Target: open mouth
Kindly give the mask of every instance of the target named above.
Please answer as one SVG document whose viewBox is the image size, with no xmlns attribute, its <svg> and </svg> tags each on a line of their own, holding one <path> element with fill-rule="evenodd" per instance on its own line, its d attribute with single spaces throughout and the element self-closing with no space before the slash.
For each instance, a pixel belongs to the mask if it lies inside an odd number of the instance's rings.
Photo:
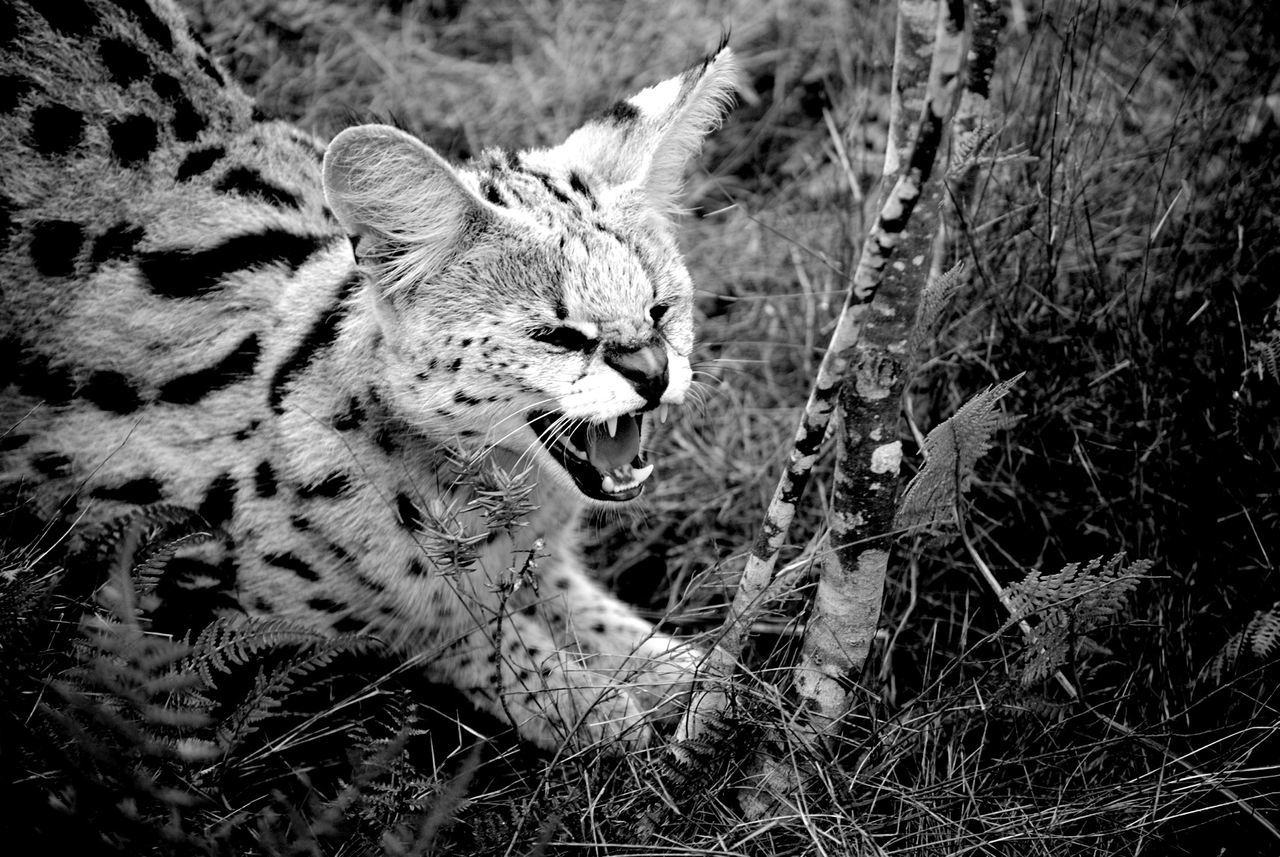
<svg viewBox="0 0 1280 857">
<path fill-rule="evenodd" d="M 567 430 L 554 428 L 562 415 L 555 413 L 538 413 L 529 418 L 529 423 L 541 443 L 570 476 L 582 493 L 593 499 L 618 502 L 630 500 L 642 493 L 645 482 L 653 472 L 653 464 L 647 464 L 640 450 L 642 414 L 636 413 L 619 416 L 600 423 L 579 423 Z"/>
</svg>

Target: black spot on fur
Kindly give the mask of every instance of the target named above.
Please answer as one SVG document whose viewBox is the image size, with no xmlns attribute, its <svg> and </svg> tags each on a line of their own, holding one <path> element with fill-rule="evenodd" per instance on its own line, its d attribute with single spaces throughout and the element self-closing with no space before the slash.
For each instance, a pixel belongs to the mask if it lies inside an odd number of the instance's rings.
<svg viewBox="0 0 1280 857">
<path fill-rule="evenodd" d="M 377 594 L 383 594 L 386 590 L 386 586 L 382 583 L 367 576 L 357 570 L 353 570 L 354 576 L 362 586 Z M 344 562 L 354 562 L 353 558 L 343 550 L 342 555 L 338 557 Z M 335 546 L 331 546 L 336 550 L 340 550 Z"/>
<path fill-rule="evenodd" d="M 453 399 L 456 404 L 467 406 L 473 406 L 481 404 L 483 400 L 468 395 L 461 390 L 457 390 L 454 394 Z"/>
<path fill-rule="evenodd" d="M 174 110 L 171 126 L 176 139 L 183 142 L 193 142 L 208 125 L 208 121 L 196 108 L 190 97 L 186 93 L 178 79 L 166 73 L 159 73 L 152 78 L 151 85 L 156 94 L 167 103 L 173 106 Z M 182 169 L 180 167 L 178 179 L 183 180 Z"/>
<path fill-rule="evenodd" d="M 5 74 L 0 76 L 0 115 L 6 115 L 13 111 L 21 101 L 33 87 L 32 81 L 17 75 Z M 0 28 L 4 23 L 0 22 Z"/>
<path fill-rule="evenodd" d="M 406 571 L 407 575 L 412 578 L 419 578 L 427 576 L 427 572 L 421 561 L 416 558 L 412 558 L 409 562 Z"/>
<path fill-rule="evenodd" d="M 141 406 L 141 400 L 137 391 L 124 375 L 116 371 L 104 370 L 93 373 L 84 387 L 79 390 L 79 396 L 88 400 L 102 410 L 119 414 L 131 414 Z"/>
<path fill-rule="evenodd" d="M 576 193 L 585 198 L 588 203 L 594 207 L 597 203 L 588 185 L 579 173 L 572 170 L 569 174 L 569 181 L 571 189 Z"/>
<path fill-rule="evenodd" d="M 293 515 L 290 520 L 293 527 L 297 530 L 302 532 L 306 532 L 311 530 L 313 526 L 311 519 L 303 515 Z"/>
<path fill-rule="evenodd" d="M 416 532 L 420 530 L 422 525 L 422 513 L 409 496 L 402 492 L 397 494 L 396 502 L 397 506 L 397 520 L 401 527 L 411 532 Z"/>
<path fill-rule="evenodd" d="M 258 197 L 274 205 L 295 208 L 300 208 L 300 201 L 295 193 L 268 182 L 258 171 L 242 166 L 229 170 L 225 176 L 214 185 L 216 191 L 227 193 L 233 193 L 248 197 Z"/>
<path fill-rule="evenodd" d="M 193 142 L 208 125 L 207 119 L 199 113 L 190 99 L 185 96 L 172 102 L 175 110 L 171 125 L 175 139 L 184 142 Z"/>
<path fill-rule="evenodd" d="M 164 573 L 158 581 L 155 592 L 162 604 L 149 614 L 154 627 L 177 633 L 203 628 L 221 611 L 242 612 L 243 608 L 232 596 L 236 587 L 237 569 L 233 561 L 228 560 L 216 565 L 193 557 L 175 557 L 165 565 Z"/>
<path fill-rule="evenodd" d="M 288 385 L 294 376 L 306 368 L 314 358 L 336 340 L 339 325 L 346 313 L 346 300 L 361 281 L 359 273 L 351 273 L 339 287 L 332 303 L 316 320 L 293 352 L 277 369 L 271 381 L 269 392 L 269 403 L 273 411 L 278 414 L 283 412 L 282 401 Z"/>
<path fill-rule="evenodd" d="M 108 261 L 116 259 L 127 259 L 133 256 L 137 246 L 144 236 L 145 231 L 142 227 L 134 226 L 126 222 L 122 222 L 110 228 L 93 242 L 90 259 L 92 265 L 95 269 Z"/>
<path fill-rule="evenodd" d="M 31 436 L 13 431 L 9 431 L 4 433 L 0 433 L 0 452 L 6 452 L 15 450 L 20 448 L 31 440 Z"/>
<path fill-rule="evenodd" d="M 246 426 L 235 433 L 234 437 L 236 441 L 242 442 L 250 437 L 256 432 L 260 425 L 260 420 L 254 419 Z"/>
<path fill-rule="evenodd" d="M 336 613 L 345 612 L 346 607 L 330 599 L 321 597 L 314 597 L 307 600 L 307 604 L 311 609 L 328 613 Z"/>
<path fill-rule="evenodd" d="M 331 626 L 334 631 L 341 634 L 352 634 L 362 632 L 366 627 L 368 623 L 353 617 L 347 616 L 338 619 L 332 622 Z"/>
<path fill-rule="evenodd" d="M 485 199 L 492 204 L 498 206 L 505 207 L 506 203 L 499 192 L 494 182 L 490 178 L 486 178 L 481 181 L 481 190 Z"/>
<path fill-rule="evenodd" d="M 74 272 L 76 259 L 83 241 L 83 231 L 80 225 L 72 222 L 59 220 L 40 221 L 34 226 L 30 250 L 33 261 L 37 270 L 47 276 L 69 276 Z"/>
<path fill-rule="evenodd" d="M 12 5 L 11 0 L 3 0 L 0 4 L 0 46 L 5 46 L 17 36 L 17 19 L 16 12 Z"/>
<path fill-rule="evenodd" d="M 170 380 L 160 387 L 159 400 L 184 405 L 194 404 L 212 393 L 224 388 L 253 373 L 260 353 L 260 347 L 257 334 L 252 334 L 247 337 L 217 364 Z"/>
<path fill-rule="evenodd" d="M 145 161 L 156 148 L 158 140 L 158 130 L 155 120 L 145 115 L 137 114 L 109 122 L 107 128 L 112 145 L 113 154 L 125 167 L 133 167 Z"/>
<path fill-rule="evenodd" d="M 255 103 L 252 107 L 251 112 L 251 120 L 256 123 L 266 122 L 276 118 L 259 105 Z"/>
<path fill-rule="evenodd" d="M 175 76 L 160 71 L 151 80 L 151 86 L 154 92 L 162 99 L 166 101 L 173 101 L 180 98 L 185 97 L 181 83 Z"/>
<path fill-rule="evenodd" d="M 133 45 L 118 38 L 105 38 L 99 44 L 99 55 L 113 82 L 120 86 L 125 87 L 136 81 L 146 78 L 151 72 L 151 64 L 145 55 Z"/>
<path fill-rule="evenodd" d="M 591 625 L 591 631 L 596 634 L 601 634 L 601 635 L 605 633 L 605 624 L 598 622 Z"/>
<path fill-rule="evenodd" d="M 46 155 L 58 155 L 67 153 L 79 143 L 82 137 L 84 128 L 84 117 L 77 111 L 64 105 L 52 104 L 39 107 L 34 110 L 31 117 L 31 142 L 35 150 Z"/>
<path fill-rule="evenodd" d="M 320 236 L 300 235 L 281 229 L 269 229 L 233 237 L 211 248 L 199 250 L 174 249 L 143 254 L 138 263 L 153 293 L 164 297 L 179 298 L 200 296 L 216 289 L 227 274 L 241 270 L 254 269 L 275 265 L 286 265 L 292 272 L 303 264 L 311 255 L 324 247 L 327 239 Z"/>
<path fill-rule="evenodd" d="M 225 79 L 221 73 L 207 56 L 201 55 L 196 58 L 197 64 L 203 72 L 219 86 L 225 86 Z"/>
<path fill-rule="evenodd" d="M 32 457 L 32 467 L 47 478 L 63 478 L 69 475 L 71 462 L 69 458 L 63 455 L 55 453 L 42 453 Z"/>
<path fill-rule="evenodd" d="M 639 118 L 640 114 L 639 109 L 627 101 L 623 100 L 615 103 L 604 111 L 601 118 L 605 120 L 615 122 L 620 124 L 632 122 Z"/>
<path fill-rule="evenodd" d="M 112 487 L 101 486 L 94 489 L 90 492 L 91 496 L 98 499 L 110 500 L 140 505 L 145 505 L 158 502 L 162 499 L 162 486 L 156 479 L 149 477 L 143 477 L 128 481 L 120 485 Z"/>
<path fill-rule="evenodd" d="M 457 372 L 460 368 L 463 361 L 461 357 L 459 357 L 454 359 L 454 360 L 449 367 L 448 371 L 453 372 Z"/>
<path fill-rule="evenodd" d="M 561 190 L 550 176 L 536 171 L 526 170 L 527 174 L 532 176 L 541 182 L 544 187 L 550 192 L 557 201 L 565 205 L 572 205 L 572 201 L 569 196 Z"/>
<path fill-rule="evenodd" d="M 335 498 L 344 493 L 349 488 L 349 480 L 346 474 L 335 472 L 313 485 L 299 487 L 297 494 L 300 498 L 305 499 L 320 497 Z"/>
<path fill-rule="evenodd" d="M 158 16 L 145 0 L 114 0 L 115 4 L 130 13 L 137 21 L 144 34 L 166 50 L 173 49 L 173 39 L 169 27 Z"/>
<path fill-rule="evenodd" d="M 568 590 L 571 586 L 571 581 L 566 577 L 561 577 L 554 580 L 554 585 L 557 589 Z"/>
<path fill-rule="evenodd" d="M 374 433 L 374 440 L 378 447 L 387 455 L 393 455 L 397 453 L 399 447 L 395 434 L 390 430 L 384 426 Z"/>
<path fill-rule="evenodd" d="M 192 151 L 185 157 L 175 176 L 176 181 L 184 181 L 196 176 L 201 175 L 207 171 L 220 159 L 225 155 L 225 149 L 220 146 L 206 148 Z"/>
<path fill-rule="evenodd" d="M 304 580 L 315 582 L 320 580 L 319 574 L 307 564 L 291 553 L 275 553 L 263 555 L 263 560 L 272 565 L 291 571 Z"/>
<path fill-rule="evenodd" d="M 13 232 L 13 224 L 12 217 L 13 203 L 6 197 L 0 194 L 0 251 L 6 250 Z"/>
<path fill-rule="evenodd" d="M 213 480 L 197 510 L 198 514 L 208 523 L 212 526 L 219 526 L 231 520 L 234 510 L 234 505 L 236 494 L 236 483 L 234 477 L 229 473 L 223 473 Z"/>
<path fill-rule="evenodd" d="M 359 429 L 365 418 L 365 414 L 358 399 L 352 395 L 345 411 L 335 416 L 333 422 L 334 428 L 343 431 Z"/>
<path fill-rule="evenodd" d="M 51 2 L 36 2 L 31 4 L 33 9 L 44 18 L 56 32 L 69 36 L 87 36 L 98 22 L 97 16 L 84 0 L 58 0 Z"/>
<path fill-rule="evenodd" d="M 11 368 L 11 377 L 17 381 L 19 388 L 23 394 L 50 404 L 64 404 L 70 402 L 75 392 L 75 383 L 66 369 L 51 367 L 43 356 L 32 354 L 9 360 Z"/>
<path fill-rule="evenodd" d="M 264 460 L 255 469 L 255 488 L 257 495 L 261 498 L 268 498 L 274 496 L 277 492 L 277 480 L 273 469 L 268 461 Z"/>
</svg>

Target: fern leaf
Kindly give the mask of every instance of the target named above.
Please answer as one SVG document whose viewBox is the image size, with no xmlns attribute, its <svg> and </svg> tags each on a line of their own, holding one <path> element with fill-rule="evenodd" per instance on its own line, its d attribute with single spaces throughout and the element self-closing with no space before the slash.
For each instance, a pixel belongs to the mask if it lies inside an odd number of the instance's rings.
<svg viewBox="0 0 1280 857">
<path fill-rule="evenodd" d="M 1088 634 L 1123 614 L 1134 588 L 1151 572 L 1152 561 L 1144 559 L 1125 565 L 1123 553 L 1106 559 L 1098 557 L 1083 564 L 1069 563 L 1056 573 L 1045 575 L 1034 569 L 1004 591 L 1013 622 L 1034 621 L 1034 638 L 1023 652 L 1019 678 L 1025 686 L 1044 679 L 1075 658 Z"/>
<path fill-rule="evenodd" d="M 1242 660 L 1264 661 L 1272 657 L 1280 646 L 1280 602 L 1276 602 L 1268 609 L 1255 612 L 1243 630 L 1233 634 L 1214 656 L 1200 671 L 1197 680 L 1203 682 L 1219 683 L 1226 678 L 1239 672 L 1239 667 Z"/>
<path fill-rule="evenodd" d="M 930 335 L 935 328 L 943 312 L 950 304 L 963 282 L 966 271 L 966 262 L 962 259 L 949 270 L 937 277 L 929 280 L 921 292 L 915 321 L 910 336 L 907 354 L 919 354 L 924 339 Z"/>
<path fill-rule="evenodd" d="M 1250 641 L 1250 648 L 1253 655 L 1260 659 L 1268 658 L 1274 654 L 1280 644 L 1280 616 L 1274 608 L 1270 611 L 1256 614 L 1247 629 L 1247 636 Z"/>
<path fill-rule="evenodd" d="M 1273 380 L 1280 382 L 1280 329 L 1270 331 L 1267 340 L 1254 342 L 1252 349 L 1255 353 L 1257 370 L 1259 377 L 1269 376 Z"/>
<path fill-rule="evenodd" d="M 978 459 L 990 449 L 992 434 L 1005 423 L 995 406 L 1021 377 L 1021 373 L 1013 378 L 987 388 L 964 404 L 956 413 L 931 431 L 926 438 L 923 449 L 924 465 L 908 485 L 895 520 L 895 525 L 902 528 L 937 527 L 955 524 L 955 501 L 966 490 Z"/>
<path fill-rule="evenodd" d="M 955 150 L 952 156 L 952 163 L 948 170 L 948 177 L 953 179 L 974 168 L 992 156 L 997 138 L 1002 128 L 985 118 L 980 119 L 976 127 L 966 133 L 958 135 L 955 142 Z"/>
</svg>

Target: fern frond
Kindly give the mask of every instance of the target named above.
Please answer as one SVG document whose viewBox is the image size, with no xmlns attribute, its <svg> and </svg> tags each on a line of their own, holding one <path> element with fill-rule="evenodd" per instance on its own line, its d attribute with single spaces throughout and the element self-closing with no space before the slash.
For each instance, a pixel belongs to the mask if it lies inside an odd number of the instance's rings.
<svg viewBox="0 0 1280 857">
<path fill-rule="evenodd" d="M 902 528 L 947 527 L 955 524 L 955 501 L 967 488 L 978 459 L 990 449 L 992 434 L 1006 423 L 995 406 L 1021 377 L 1021 373 L 1013 378 L 989 387 L 966 402 L 955 414 L 929 432 L 923 447 L 924 465 L 908 485 L 895 519 L 895 526 Z"/>
<path fill-rule="evenodd" d="M 334 656 L 338 654 L 361 654 L 380 649 L 383 644 L 375 638 L 357 634 L 329 634 L 286 618 L 257 619 L 234 616 L 218 617 L 202 630 L 193 645 L 187 668 L 198 673 L 206 682 L 214 683 L 214 673 L 230 673 L 234 667 L 246 665 L 262 654 L 291 648 L 306 651 L 326 652 Z"/>
<path fill-rule="evenodd" d="M 220 719 L 217 738 L 223 747 L 230 748 L 242 742 L 256 731 L 259 723 L 281 709 L 283 702 L 302 680 L 328 666 L 340 655 L 361 655 L 380 650 L 383 644 L 376 638 L 355 634 L 327 634 L 285 618 L 253 619 L 241 617 L 221 617 L 204 628 L 191 646 L 191 650 L 183 665 L 185 671 L 198 676 L 208 686 L 216 686 L 219 674 L 230 674 L 237 668 L 255 666 L 257 671 L 251 689 L 238 700 L 232 711 Z"/>
<path fill-rule="evenodd" d="M 1023 653 L 1019 677 L 1022 684 L 1029 685 L 1048 677 L 1061 667 L 1075 658 L 1086 635 L 1123 613 L 1133 590 L 1150 572 L 1153 563 L 1145 558 L 1126 565 L 1122 552 L 1107 559 L 1098 557 L 1083 564 L 1069 563 L 1056 573 L 1045 575 L 1038 570 L 1029 571 L 1023 579 L 1009 586 L 1005 592 L 1013 623 L 1035 620 L 1034 638 Z"/>
<path fill-rule="evenodd" d="M 1280 329 L 1276 329 L 1269 332 L 1268 337 L 1264 340 L 1255 341 L 1252 346 L 1257 374 L 1260 378 L 1268 376 L 1276 382 L 1280 382 Z"/>
<path fill-rule="evenodd" d="M 1280 602 L 1276 602 L 1268 609 L 1255 612 L 1244 629 L 1234 634 L 1200 671 L 1197 681 L 1217 684 L 1238 672 L 1241 660 L 1266 661 L 1275 655 L 1280 646 Z"/>
<path fill-rule="evenodd" d="M 992 155 L 1001 127 L 988 119 L 981 117 L 975 127 L 966 133 L 956 136 L 955 147 L 947 175 L 949 179 L 954 179 L 975 168 Z"/>
<path fill-rule="evenodd" d="M 934 331 L 943 312 L 950 304 L 963 282 L 966 271 L 966 263 L 962 258 L 951 269 L 927 282 L 921 292 L 915 321 L 913 325 L 907 348 L 907 354 L 919 354 L 924 340 Z"/>
</svg>

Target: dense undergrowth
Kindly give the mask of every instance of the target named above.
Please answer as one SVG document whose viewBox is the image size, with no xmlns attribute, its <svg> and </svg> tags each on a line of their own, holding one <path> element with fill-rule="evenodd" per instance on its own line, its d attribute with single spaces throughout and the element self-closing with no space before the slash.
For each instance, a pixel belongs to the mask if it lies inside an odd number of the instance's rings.
<svg viewBox="0 0 1280 857">
<path fill-rule="evenodd" d="M 250 628 L 238 642 L 263 656 L 193 670 L 191 646 L 149 639 L 128 602 L 91 627 L 78 620 L 87 596 L 58 586 L 57 557 L 12 545 L 0 596 L 6 830 L 39 829 L 46 844 L 122 853 L 777 854 L 1269 854 L 1280 846 L 1280 758 L 1274 657 L 1280 645 L 1280 349 L 1280 116 L 1280 11 L 1265 4 L 1054 1 L 1010 9 L 993 91 L 1001 131 L 962 245 L 970 274 L 917 361 L 902 437 L 908 448 L 984 386 L 1025 372 L 1004 402 L 1017 417 L 980 462 L 964 501 L 961 540 L 903 534 L 892 564 L 881 631 L 845 741 L 811 773 L 801 804 L 767 823 L 743 818 L 733 786 L 755 748 L 780 740 L 769 694 L 744 692 L 747 712 L 693 772 L 674 769 L 660 757 L 540 757 L 498 740 L 499 725 L 455 720 L 456 703 L 377 653 L 353 644 L 327 653 L 289 628 Z M 660 434 L 661 481 L 639 514 L 593 522 L 595 564 L 622 595 L 684 634 L 714 629 L 768 497 L 840 302 L 880 169 L 894 10 L 891 3 L 759 0 L 666 3 L 190 0 L 204 38 L 269 111 L 328 135 L 354 119 L 391 118 L 457 159 L 489 146 L 553 143 L 589 113 L 697 58 L 728 26 L 745 71 L 743 99 L 689 181 L 686 254 L 700 291 L 702 401 Z M 1079 700 L 1043 669 L 976 568 L 983 561 L 1003 583 L 1120 553 L 1154 563 L 1104 615 L 1081 588 L 1063 589 L 1056 664 Z M 825 549 L 823 479 L 813 485 L 784 562 L 797 573 L 798 605 L 807 568 Z M 763 679 L 784 663 L 803 621 L 784 608 L 757 627 L 752 663 Z M 135 540 L 112 560 L 122 587 L 138 557 Z"/>
</svg>

